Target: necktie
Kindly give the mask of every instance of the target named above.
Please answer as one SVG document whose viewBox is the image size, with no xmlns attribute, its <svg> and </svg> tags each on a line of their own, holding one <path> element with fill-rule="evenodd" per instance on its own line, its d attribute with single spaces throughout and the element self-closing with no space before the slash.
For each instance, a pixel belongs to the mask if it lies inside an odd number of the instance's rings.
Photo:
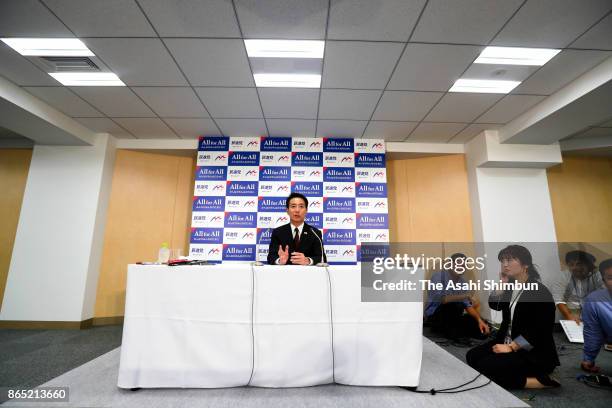
<svg viewBox="0 0 612 408">
<path fill-rule="evenodd" d="M 294 231 L 294 245 L 295 251 L 298 251 L 299 246 L 300 242 L 299 229 L 296 227 Z"/>
</svg>

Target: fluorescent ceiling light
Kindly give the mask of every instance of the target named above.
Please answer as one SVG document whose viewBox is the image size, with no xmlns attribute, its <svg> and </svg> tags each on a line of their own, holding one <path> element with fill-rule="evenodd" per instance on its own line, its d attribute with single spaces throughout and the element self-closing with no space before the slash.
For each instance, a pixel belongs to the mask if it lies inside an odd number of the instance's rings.
<svg viewBox="0 0 612 408">
<path fill-rule="evenodd" d="M 63 72 L 59 73 L 50 73 L 50 75 L 64 85 L 69 86 L 125 86 L 125 84 L 118 78 L 116 74 L 109 72 Z"/>
<path fill-rule="evenodd" d="M 81 40 L 74 38 L 2 38 L 2 41 L 21 54 L 25 56 L 96 56 L 93 52 L 89 50 Z"/>
<path fill-rule="evenodd" d="M 257 87 L 286 87 L 309 88 L 320 88 L 321 79 L 321 75 L 317 74 L 275 74 L 261 73 L 259 74 L 254 74 L 255 83 Z"/>
<path fill-rule="evenodd" d="M 484 64 L 522 65 L 541 66 L 545 64 L 562 50 L 556 49 L 532 48 L 502 47 L 486 47 L 473 63 Z"/>
<path fill-rule="evenodd" d="M 281 40 L 244 40 L 248 56 L 251 57 L 276 58 L 323 58 L 324 45 L 325 41 Z"/>
<path fill-rule="evenodd" d="M 458 79 L 448 92 L 459 92 L 482 93 L 508 93 L 518 85 L 519 85 L 520 81 L 489 80 L 472 79 Z"/>
</svg>

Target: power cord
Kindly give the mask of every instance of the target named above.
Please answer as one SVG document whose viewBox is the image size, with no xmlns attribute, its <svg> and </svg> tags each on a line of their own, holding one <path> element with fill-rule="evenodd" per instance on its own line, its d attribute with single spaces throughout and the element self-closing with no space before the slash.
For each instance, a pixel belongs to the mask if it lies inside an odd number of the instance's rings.
<svg viewBox="0 0 612 408">
<path fill-rule="evenodd" d="M 418 393 L 422 393 L 434 395 L 441 393 L 449 394 L 453 394 L 460 393 L 484 387 L 491 383 L 490 379 L 485 383 L 480 385 L 468 388 L 461 390 L 457 390 L 457 389 L 468 385 L 472 383 L 482 376 L 480 372 L 476 377 L 471 380 L 467 382 L 454 387 L 447 388 L 439 390 L 433 388 L 428 391 L 422 390 L 412 389 L 409 387 L 400 387 L 412 392 Z"/>
</svg>

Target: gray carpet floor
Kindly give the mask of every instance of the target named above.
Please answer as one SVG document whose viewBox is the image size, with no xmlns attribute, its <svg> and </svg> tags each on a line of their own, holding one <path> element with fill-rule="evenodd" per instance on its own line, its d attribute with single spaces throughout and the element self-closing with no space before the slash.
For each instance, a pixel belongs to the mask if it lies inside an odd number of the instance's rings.
<svg viewBox="0 0 612 408">
<path fill-rule="evenodd" d="M 397 388 L 351 387 L 333 385 L 280 390 L 256 388 L 242 388 L 203 390 L 142 390 L 135 392 L 121 390 L 116 387 L 119 352 L 122 330 L 121 326 L 106 326 L 85 330 L 0 330 L 0 388 L 12 387 L 29 388 L 45 384 L 71 386 L 70 404 L 49 404 L 33 403 L 19 405 L 11 401 L 2 406 L 85 406 L 89 407 L 166 406 L 266 406 L 337 407 L 346 406 L 357 407 L 466 406 L 523 406 L 563 408 L 568 407 L 611 407 L 612 392 L 588 387 L 574 379 L 581 372 L 578 366 L 582 353 L 579 345 L 568 343 L 562 333 L 555 334 L 562 365 L 556 374 L 562 383 L 561 389 L 512 391 L 515 398 L 494 384 L 461 394 L 440 395 L 416 394 Z M 435 342 L 426 341 L 420 389 L 440 388 L 457 385 L 474 377 L 472 369 L 459 362 L 465 360 L 466 348 L 455 346 L 432 334 L 427 327 L 424 334 Z M 612 373 L 612 353 L 601 351 L 598 363 L 608 375 Z M 481 378 L 473 384 L 485 383 Z"/>
</svg>

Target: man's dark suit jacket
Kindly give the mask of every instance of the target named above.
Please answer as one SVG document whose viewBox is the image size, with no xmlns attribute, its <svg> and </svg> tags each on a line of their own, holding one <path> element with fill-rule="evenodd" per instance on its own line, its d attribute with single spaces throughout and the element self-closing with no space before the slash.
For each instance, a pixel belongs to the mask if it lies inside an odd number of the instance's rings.
<svg viewBox="0 0 612 408">
<path fill-rule="evenodd" d="M 279 257 L 278 255 L 279 245 L 284 246 L 289 245 L 289 259 L 286 265 L 291 265 L 291 254 L 294 252 L 300 252 L 313 260 L 313 266 L 320 262 L 322 257 L 321 244 L 318 238 L 312 235 L 315 233 L 322 239 L 322 235 L 320 230 L 305 223 L 300 236 L 300 241 L 299 248 L 294 248 L 293 227 L 289 223 L 273 230 L 267 260 L 269 264 L 274 265 Z"/>
</svg>

